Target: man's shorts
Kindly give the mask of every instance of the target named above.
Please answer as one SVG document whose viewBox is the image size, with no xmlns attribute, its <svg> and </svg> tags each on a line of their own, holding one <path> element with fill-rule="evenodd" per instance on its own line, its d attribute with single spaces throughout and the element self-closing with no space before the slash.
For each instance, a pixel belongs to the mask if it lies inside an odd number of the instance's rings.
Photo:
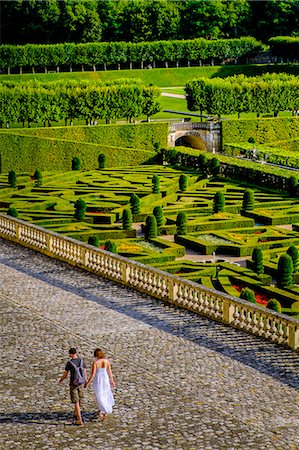
<svg viewBox="0 0 299 450">
<path fill-rule="evenodd" d="M 71 402 L 74 403 L 78 403 L 82 400 L 83 396 L 83 385 L 79 386 L 70 385 L 70 394 Z"/>
</svg>

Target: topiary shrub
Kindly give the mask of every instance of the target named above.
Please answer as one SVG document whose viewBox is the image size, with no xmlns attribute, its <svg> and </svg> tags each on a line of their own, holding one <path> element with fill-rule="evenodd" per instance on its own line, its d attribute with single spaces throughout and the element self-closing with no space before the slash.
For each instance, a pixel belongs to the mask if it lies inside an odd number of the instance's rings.
<svg viewBox="0 0 299 450">
<path fill-rule="evenodd" d="M 146 217 L 145 232 L 145 238 L 146 240 L 153 239 L 157 237 L 157 223 L 156 219 L 154 215 L 150 215 Z"/>
<path fill-rule="evenodd" d="M 16 172 L 13 170 L 11 170 L 8 174 L 8 182 L 11 187 L 16 188 L 17 184 L 17 179 Z"/>
<path fill-rule="evenodd" d="M 213 204 L 213 212 L 216 213 L 222 212 L 224 211 L 225 201 L 225 197 L 223 193 L 221 192 L 217 192 L 214 197 Z"/>
<path fill-rule="evenodd" d="M 248 143 L 253 144 L 257 143 L 256 142 L 256 139 L 255 138 L 251 136 L 251 137 L 248 138 Z"/>
<path fill-rule="evenodd" d="M 131 193 L 130 201 L 131 209 L 133 214 L 140 214 L 141 207 L 140 202 L 140 200 L 137 194 L 133 193 L 132 195 Z"/>
<path fill-rule="evenodd" d="M 253 262 L 252 266 L 252 270 L 259 275 L 264 273 L 263 259 L 263 255 L 262 251 L 259 247 L 255 247 L 252 254 L 252 262 Z"/>
<path fill-rule="evenodd" d="M 85 201 L 81 199 L 78 199 L 75 203 L 74 208 L 75 206 L 75 211 L 74 216 L 77 220 L 82 221 L 85 219 L 86 209 L 87 209 Z"/>
<path fill-rule="evenodd" d="M 287 253 L 292 259 L 293 265 L 293 273 L 297 272 L 298 268 L 299 257 L 299 253 L 297 249 L 294 245 L 293 245 L 288 248 Z"/>
<path fill-rule="evenodd" d="M 256 303 L 254 292 L 250 289 L 246 287 L 247 288 L 243 288 L 240 295 L 240 298 L 252 303 Z"/>
<path fill-rule="evenodd" d="M 155 175 L 154 175 L 152 179 L 152 189 L 154 194 L 159 194 L 160 192 L 160 180 L 159 176 Z"/>
<path fill-rule="evenodd" d="M 132 228 L 132 224 L 133 220 L 132 217 L 132 213 L 130 209 L 124 209 L 123 212 L 122 218 L 123 226 L 123 230 L 131 230 Z"/>
<path fill-rule="evenodd" d="M 172 150 L 167 150 L 165 153 L 166 160 L 172 165 L 175 166 L 177 164 L 178 156 L 178 151 L 174 149 L 170 149 Z"/>
<path fill-rule="evenodd" d="M 156 217 L 157 225 L 159 227 L 163 226 L 164 220 L 163 214 L 163 210 L 161 206 L 156 206 L 153 211 L 154 216 Z"/>
<path fill-rule="evenodd" d="M 72 170 L 77 171 L 81 170 L 81 161 L 79 157 L 74 157 L 72 160 Z"/>
<path fill-rule="evenodd" d="M 288 180 L 288 191 L 291 196 L 295 196 L 297 195 L 298 185 L 298 181 L 297 177 L 293 176 L 290 176 Z"/>
<path fill-rule="evenodd" d="M 11 216 L 12 217 L 18 218 L 18 213 L 17 209 L 13 207 L 9 207 L 8 212 L 7 210 L 7 215 Z"/>
<path fill-rule="evenodd" d="M 215 177 L 219 174 L 220 170 L 220 161 L 216 158 L 212 158 L 210 161 L 210 173 Z"/>
<path fill-rule="evenodd" d="M 115 242 L 110 240 L 109 240 L 105 242 L 105 247 L 103 248 L 107 251 L 117 254 L 117 247 Z"/>
<path fill-rule="evenodd" d="M 91 245 L 96 246 L 94 247 L 99 247 L 99 243 L 100 241 L 98 237 L 96 236 L 90 236 L 88 239 L 88 244 Z"/>
<path fill-rule="evenodd" d="M 268 302 L 267 306 L 266 306 L 267 308 L 277 312 L 280 313 L 282 312 L 282 308 L 280 302 L 278 300 L 274 299 L 270 299 Z"/>
<path fill-rule="evenodd" d="M 245 211 L 249 211 L 254 209 L 254 205 L 255 201 L 254 194 L 253 190 L 249 189 L 246 189 L 243 195 L 243 202 L 242 206 Z"/>
<path fill-rule="evenodd" d="M 37 169 L 34 173 L 33 178 L 35 181 L 35 185 L 37 186 L 41 186 L 43 181 L 42 174 L 42 172 L 41 171 Z"/>
<path fill-rule="evenodd" d="M 188 179 L 187 175 L 183 174 L 182 174 L 179 179 L 179 188 L 181 192 L 183 192 L 187 190 L 188 184 Z"/>
<path fill-rule="evenodd" d="M 98 159 L 99 170 L 100 169 L 104 169 L 106 166 L 106 155 L 104 154 L 99 154 Z"/>
<path fill-rule="evenodd" d="M 178 235 L 186 235 L 187 233 L 187 222 L 188 218 L 186 213 L 184 212 L 180 212 L 177 216 L 176 220 L 177 234 Z"/>
<path fill-rule="evenodd" d="M 287 254 L 280 256 L 278 263 L 277 272 L 277 287 L 282 289 L 287 288 L 289 288 L 293 286 L 293 264 L 291 256 Z"/>
<path fill-rule="evenodd" d="M 198 157 L 198 162 L 199 170 L 202 172 L 203 176 L 207 176 L 208 170 L 208 161 L 206 155 L 203 153 L 201 153 Z"/>
<path fill-rule="evenodd" d="M 161 149 L 161 143 L 159 142 L 155 142 L 154 144 L 154 148 L 156 152 L 159 152 Z"/>
</svg>

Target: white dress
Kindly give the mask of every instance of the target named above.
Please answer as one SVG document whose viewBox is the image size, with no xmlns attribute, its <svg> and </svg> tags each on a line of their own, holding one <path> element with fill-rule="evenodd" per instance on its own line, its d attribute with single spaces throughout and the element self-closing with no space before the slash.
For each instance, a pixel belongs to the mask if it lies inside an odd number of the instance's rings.
<svg viewBox="0 0 299 450">
<path fill-rule="evenodd" d="M 100 412 L 108 414 L 112 413 L 112 409 L 115 403 L 112 391 L 111 390 L 110 383 L 108 375 L 106 368 L 97 368 L 93 382 L 93 387 L 97 402 Z"/>
</svg>

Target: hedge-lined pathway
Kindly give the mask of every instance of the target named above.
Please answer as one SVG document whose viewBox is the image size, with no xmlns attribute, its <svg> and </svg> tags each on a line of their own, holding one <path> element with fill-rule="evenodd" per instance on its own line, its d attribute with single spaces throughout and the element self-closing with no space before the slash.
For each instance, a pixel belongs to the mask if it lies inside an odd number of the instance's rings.
<svg viewBox="0 0 299 450">
<path fill-rule="evenodd" d="M 298 427 L 299 423 L 298 388 L 299 354 L 185 311 L 172 308 L 146 296 L 66 265 L 0 239 L 1 345 L 1 385 L 0 448 L 8 449 L 149 449 L 260 449 L 299 449 Z M 117 402 L 113 416 L 103 423 L 88 421 L 96 409 L 91 390 L 87 392 L 84 404 L 85 427 L 70 426 L 71 413 L 67 385 L 59 385 L 57 381 L 63 369 L 68 348 L 73 345 L 78 347 L 89 366 L 92 359 L 92 350 L 99 345 L 105 348 L 112 362 L 118 387 L 116 393 Z"/>
</svg>

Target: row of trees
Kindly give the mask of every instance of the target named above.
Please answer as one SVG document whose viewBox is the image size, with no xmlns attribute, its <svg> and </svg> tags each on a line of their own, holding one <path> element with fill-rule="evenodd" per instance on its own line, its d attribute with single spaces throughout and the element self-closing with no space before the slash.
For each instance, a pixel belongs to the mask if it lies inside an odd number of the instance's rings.
<svg viewBox="0 0 299 450">
<path fill-rule="evenodd" d="M 127 64 L 138 63 L 142 66 L 144 62 L 150 63 L 154 66 L 156 61 L 163 62 L 196 61 L 215 58 L 219 61 L 229 58 L 238 58 L 252 55 L 264 48 L 263 44 L 252 37 L 242 37 L 238 39 L 209 40 L 201 38 L 190 40 L 157 41 L 136 43 L 124 42 L 98 42 L 82 44 L 69 43 L 44 45 L 34 44 L 28 44 L 23 46 L 11 45 L 0 45 L 0 67 L 8 70 L 25 66 L 34 68 L 39 67 L 59 66 L 88 65 L 96 69 L 97 64 L 110 64 Z"/>
<path fill-rule="evenodd" d="M 243 112 L 269 113 L 274 112 L 275 117 L 281 111 L 287 110 L 294 111 L 299 109 L 299 78 L 294 76 L 285 74 L 268 74 L 258 77 L 247 77 L 240 75 L 223 79 L 219 78 L 215 78 L 211 79 L 205 78 L 198 79 L 187 82 L 185 89 L 187 95 L 188 109 L 192 111 L 199 111 L 214 115 L 218 115 L 238 113 L 239 115 Z"/>
<path fill-rule="evenodd" d="M 46 124 L 47 121 L 50 126 L 51 121 L 59 121 L 64 119 L 67 125 L 67 120 L 80 119 L 85 119 L 88 124 L 97 119 L 107 119 L 105 120 L 124 118 L 130 119 L 144 115 L 148 117 L 160 111 L 160 105 L 159 101 L 160 89 L 151 86 L 147 87 L 138 84 L 128 85 L 97 86 L 96 84 L 91 84 L 84 88 L 79 87 L 65 88 L 59 86 L 53 89 L 25 87 L 21 85 L 11 88 L 0 86 L 0 125 L 12 123 L 23 123 L 23 127 L 26 121 L 29 127 L 32 122 Z"/>
<path fill-rule="evenodd" d="M 107 0 L 103 1 L 93 0 L 49 0 L 45 1 L 35 0 L 1 0 L 1 38 L 4 43 L 11 43 L 42 42 L 47 43 L 68 42 L 109 41 L 131 41 L 136 42 L 163 39 L 184 39 L 200 37 L 218 38 L 223 37 L 236 37 L 247 33 L 261 38 L 298 32 L 299 0 L 270 0 L 266 1 L 234 0 L 186 0 L 182 1 L 172 0 Z"/>
</svg>

